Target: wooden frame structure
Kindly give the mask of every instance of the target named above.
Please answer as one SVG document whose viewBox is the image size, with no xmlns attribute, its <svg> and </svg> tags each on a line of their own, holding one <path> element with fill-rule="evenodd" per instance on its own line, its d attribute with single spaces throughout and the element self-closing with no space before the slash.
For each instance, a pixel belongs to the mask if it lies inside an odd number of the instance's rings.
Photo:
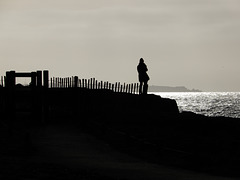
<svg viewBox="0 0 240 180">
<path fill-rule="evenodd" d="M 16 78 L 19 77 L 30 77 L 31 79 L 31 85 L 33 88 L 37 87 L 41 87 L 48 88 L 49 86 L 48 82 L 49 76 L 49 72 L 46 70 L 44 70 L 43 73 L 43 79 L 42 76 L 42 71 L 39 71 L 27 73 L 18 73 L 14 71 L 7 71 L 6 74 L 6 87 L 9 88 L 14 88 L 14 87 L 16 84 Z M 44 80 L 42 85 L 42 79 Z"/>
<path fill-rule="evenodd" d="M 31 90 L 32 104 L 33 107 L 31 111 L 32 117 L 33 119 L 37 119 L 40 121 L 45 121 L 47 115 L 47 111 L 46 94 L 49 84 L 49 73 L 46 69 L 44 72 L 40 71 L 32 72 L 20 73 L 13 71 L 7 71 L 6 74 L 5 82 L 6 92 L 6 108 L 7 116 L 8 116 L 10 120 L 15 120 L 16 116 L 16 100 L 15 96 L 16 92 L 16 78 L 21 77 L 27 77 L 31 78 L 31 82 L 30 86 Z"/>
</svg>

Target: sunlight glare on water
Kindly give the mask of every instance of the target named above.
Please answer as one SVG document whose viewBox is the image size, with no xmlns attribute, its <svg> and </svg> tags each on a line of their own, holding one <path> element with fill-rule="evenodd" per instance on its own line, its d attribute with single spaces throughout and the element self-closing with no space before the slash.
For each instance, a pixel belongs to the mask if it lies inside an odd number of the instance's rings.
<svg viewBox="0 0 240 180">
<path fill-rule="evenodd" d="M 240 93 L 238 92 L 159 92 L 155 93 L 155 92 L 151 94 L 154 94 L 159 95 L 164 98 L 166 98 L 175 99 L 178 105 L 180 111 L 189 111 L 209 116 L 222 116 L 229 117 L 240 118 Z"/>
</svg>

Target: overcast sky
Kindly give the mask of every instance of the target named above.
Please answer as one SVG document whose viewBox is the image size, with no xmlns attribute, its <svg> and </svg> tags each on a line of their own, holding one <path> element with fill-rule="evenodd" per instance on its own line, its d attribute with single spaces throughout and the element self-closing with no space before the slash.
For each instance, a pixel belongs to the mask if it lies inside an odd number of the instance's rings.
<svg viewBox="0 0 240 180">
<path fill-rule="evenodd" d="M 144 58 L 149 70 L 150 85 L 184 86 L 191 88 L 195 88 L 207 91 L 240 91 L 240 78 L 239 74 L 240 58 L 240 0 L 235 0 L 0 0 L 0 71 L 3 76 L 7 70 L 26 71 L 32 71 L 48 69 L 51 76 L 67 77 L 77 75 L 81 78 L 89 78 L 94 77 L 99 80 L 114 82 L 118 81 L 130 83 L 138 81 L 136 67 L 140 58 Z"/>
</svg>

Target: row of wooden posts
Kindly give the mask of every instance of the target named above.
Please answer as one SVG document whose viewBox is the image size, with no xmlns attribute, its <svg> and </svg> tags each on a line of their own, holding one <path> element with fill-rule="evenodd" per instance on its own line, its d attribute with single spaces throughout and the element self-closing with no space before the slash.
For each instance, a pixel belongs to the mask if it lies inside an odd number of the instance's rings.
<svg viewBox="0 0 240 180">
<path fill-rule="evenodd" d="M 54 77 L 50 79 L 50 87 L 53 88 L 74 88 L 74 87 L 90 89 L 104 89 L 111 90 L 115 92 L 131 93 L 133 94 L 137 93 L 139 88 L 139 84 L 137 83 L 126 84 L 126 83 L 121 84 L 120 82 L 112 83 L 107 82 L 109 81 L 98 81 L 94 78 L 86 79 L 80 79 L 76 76 L 71 77 L 65 78 Z"/>
<path fill-rule="evenodd" d="M 74 87 L 90 89 L 106 89 L 111 90 L 115 92 L 131 93 L 133 94 L 138 93 L 139 85 L 138 83 L 131 83 L 129 84 L 125 83 L 121 84 L 120 82 L 112 83 L 107 82 L 109 81 L 98 81 L 94 78 L 86 79 L 80 79 L 76 76 L 71 76 L 73 77 L 62 78 L 58 77 L 54 77 L 50 78 L 49 83 L 49 87 L 52 88 L 74 88 Z M 1 76 L 0 85 L 3 87 L 7 86 L 6 85 L 6 78 L 5 76 Z"/>
</svg>

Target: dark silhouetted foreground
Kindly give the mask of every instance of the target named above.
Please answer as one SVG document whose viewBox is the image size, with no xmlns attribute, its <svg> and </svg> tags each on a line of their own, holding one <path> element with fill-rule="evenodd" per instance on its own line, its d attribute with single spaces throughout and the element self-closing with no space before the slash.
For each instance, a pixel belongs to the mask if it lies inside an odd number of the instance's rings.
<svg viewBox="0 0 240 180">
<path fill-rule="evenodd" d="M 140 96 L 136 94 L 117 92 L 107 89 L 65 88 L 45 88 L 16 87 L 13 92 L 6 88 L 0 88 L 0 109 L 1 113 L 0 126 L 0 179 L 43 179 L 47 178 L 56 179 L 175 179 L 225 179 L 219 176 L 234 177 L 240 178 L 240 132 L 240 119 L 217 117 L 207 117 L 189 112 L 180 113 L 175 100 L 162 98 L 155 95 Z M 10 94 L 15 96 L 5 96 Z"/>
</svg>

